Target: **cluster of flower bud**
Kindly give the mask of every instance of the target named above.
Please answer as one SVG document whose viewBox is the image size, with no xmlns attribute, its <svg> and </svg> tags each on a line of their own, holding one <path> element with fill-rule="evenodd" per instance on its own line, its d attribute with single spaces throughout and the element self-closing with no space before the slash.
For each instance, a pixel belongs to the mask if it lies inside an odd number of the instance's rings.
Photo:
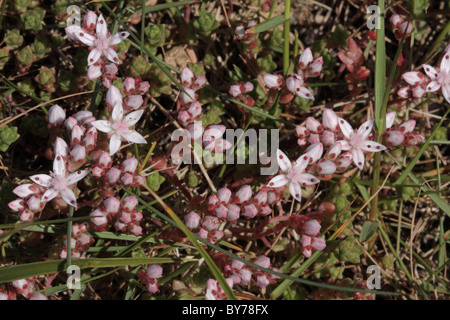
<svg viewBox="0 0 450 320">
<path fill-rule="evenodd" d="M 72 231 L 70 247 L 71 247 L 71 259 L 78 259 L 82 257 L 83 253 L 88 250 L 90 246 L 95 240 L 89 235 L 88 231 L 88 227 L 87 223 L 83 223 L 79 224 L 75 223 L 72 227 Z M 61 259 L 67 259 L 67 237 L 65 234 L 61 245 L 62 247 L 59 253 Z"/>
<path fill-rule="evenodd" d="M 136 208 L 138 201 L 135 196 L 127 196 L 122 201 L 117 197 L 110 196 L 104 200 L 101 206 L 97 207 L 94 211 L 90 213 L 92 225 L 92 229 L 96 231 L 107 231 L 109 223 L 113 223 L 115 230 L 138 236 L 142 234 L 142 227 L 140 226 L 143 216 L 142 212 L 138 211 Z"/>
<path fill-rule="evenodd" d="M 159 290 L 157 280 L 162 277 L 162 274 L 163 270 L 161 265 L 159 264 L 149 264 L 145 270 L 140 270 L 137 274 L 140 280 L 145 286 L 147 292 L 151 294 L 155 293 Z"/>
<path fill-rule="evenodd" d="M 197 77 L 188 67 L 184 67 L 181 73 L 181 83 L 183 90 L 180 94 L 179 98 L 177 101 L 178 120 L 182 126 L 186 127 L 190 125 L 199 118 L 202 112 L 201 102 L 197 101 L 198 96 L 196 93 L 196 91 L 204 87 L 206 80 L 205 76 L 201 75 Z"/>
<path fill-rule="evenodd" d="M 303 255 L 308 258 L 311 256 L 313 251 L 323 251 L 326 247 L 326 242 L 324 237 L 320 235 L 321 226 L 320 221 L 316 219 L 312 219 L 306 216 L 294 215 L 289 220 L 291 225 L 300 237 L 300 243 Z"/>
<path fill-rule="evenodd" d="M 311 77 L 319 77 L 323 67 L 323 57 L 321 56 L 314 58 L 310 48 L 306 48 L 298 60 L 297 71 L 294 75 L 288 75 L 285 79 L 280 74 L 267 74 L 263 77 L 266 85 L 269 89 L 281 91 L 280 103 L 287 103 L 293 100 L 296 95 L 302 98 L 309 99 L 314 99 L 314 95 L 306 86 L 306 80 Z"/>
<path fill-rule="evenodd" d="M 237 98 L 242 103 L 251 107 L 253 107 L 255 102 L 253 98 L 246 95 L 253 91 L 254 87 L 252 83 L 248 81 L 246 82 L 242 82 L 236 83 L 230 86 L 229 93 L 233 98 Z"/>
</svg>

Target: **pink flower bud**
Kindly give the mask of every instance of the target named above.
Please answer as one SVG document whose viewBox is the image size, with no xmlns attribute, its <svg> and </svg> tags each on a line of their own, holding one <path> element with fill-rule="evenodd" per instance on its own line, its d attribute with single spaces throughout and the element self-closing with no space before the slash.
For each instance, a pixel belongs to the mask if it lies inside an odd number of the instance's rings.
<svg viewBox="0 0 450 320">
<path fill-rule="evenodd" d="M 27 209 L 26 209 L 22 211 L 20 215 L 20 220 L 25 222 L 33 220 L 34 214 L 31 210 Z"/>
<path fill-rule="evenodd" d="M 262 275 L 258 275 L 257 278 L 256 285 L 260 288 L 266 288 L 270 283 L 269 279 L 268 279 L 267 275 L 263 274 Z"/>
<path fill-rule="evenodd" d="M 266 256 L 262 255 L 260 256 L 253 262 L 257 265 L 267 269 L 270 267 L 270 259 Z"/>
<path fill-rule="evenodd" d="M 70 153 L 70 158 L 72 161 L 81 163 L 86 160 L 86 151 L 84 147 L 80 145 L 76 145 L 72 150 Z"/>
<path fill-rule="evenodd" d="M 190 116 L 191 116 L 193 120 L 195 120 L 199 118 L 202 112 L 202 108 L 200 103 L 197 101 L 195 101 L 191 103 L 187 111 Z"/>
<path fill-rule="evenodd" d="M 150 264 L 147 268 L 147 274 L 149 278 L 154 279 L 158 279 L 162 277 L 162 275 L 163 269 L 161 265 L 157 264 Z"/>
<path fill-rule="evenodd" d="M 405 99 L 407 99 L 411 96 L 412 92 L 411 88 L 408 86 L 404 87 L 400 88 L 397 93 L 401 98 Z"/>
<path fill-rule="evenodd" d="M 404 145 L 407 146 L 414 146 L 420 144 L 425 138 L 421 135 L 415 132 L 408 133 L 405 137 Z"/>
<path fill-rule="evenodd" d="M 196 98 L 195 95 L 195 91 L 189 88 L 184 88 L 185 92 L 182 91 L 180 94 L 180 98 L 183 103 L 185 104 L 194 102 Z"/>
<path fill-rule="evenodd" d="M 122 202 L 122 208 L 125 212 L 129 212 L 133 211 L 138 203 L 138 199 L 134 196 L 128 196 L 124 198 Z"/>
<path fill-rule="evenodd" d="M 92 126 L 87 131 L 85 136 L 82 141 L 82 145 L 83 145 L 89 150 L 91 150 L 95 148 L 96 146 L 98 134 L 98 132 L 96 128 Z"/>
<path fill-rule="evenodd" d="M 245 206 L 244 205 L 242 214 L 246 219 L 250 219 L 253 218 L 258 214 L 258 210 L 255 206 L 254 204 L 250 204 Z"/>
<path fill-rule="evenodd" d="M 353 160 L 352 157 L 350 159 L 348 156 L 349 153 L 351 156 L 351 153 L 347 152 L 340 156 L 339 156 L 337 160 L 336 161 L 336 170 L 338 171 L 342 171 L 347 169 L 351 164 Z"/>
<path fill-rule="evenodd" d="M 28 199 L 27 204 L 28 208 L 32 211 L 34 212 L 38 212 L 44 207 L 44 203 L 41 203 L 41 199 L 35 196 L 32 196 Z"/>
<path fill-rule="evenodd" d="M 236 197 L 235 195 L 236 201 L 236 202 L 241 204 L 246 202 L 251 198 L 252 194 L 251 186 L 247 185 L 243 185 L 236 193 Z"/>
<path fill-rule="evenodd" d="M 391 128 L 394 123 L 396 115 L 396 112 L 394 111 L 390 112 L 389 111 L 386 115 L 386 129 L 387 129 Z"/>
<path fill-rule="evenodd" d="M 227 220 L 233 223 L 235 223 L 240 216 L 240 207 L 236 205 L 232 204 L 228 204 L 227 207 L 228 211 Z"/>
<path fill-rule="evenodd" d="M 342 148 L 342 144 L 339 142 L 335 142 L 334 144 L 329 147 L 324 157 L 325 159 L 333 161 L 341 154 Z"/>
<path fill-rule="evenodd" d="M 120 211 L 119 218 L 120 222 L 128 225 L 129 224 L 130 224 L 132 220 L 131 218 L 131 214 L 128 212 L 122 211 L 121 213 Z"/>
<path fill-rule="evenodd" d="M 198 90 L 204 87 L 206 83 L 206 79 L 204 75 L 197 76 L 192 86 L 193 91 L 194 90 Z"/>
<path fill-rule="evenodd" d="M 297 125 L 296 128 L 296 134 L 295 132 L 296 137 L 304 139 L 303 138 L 309 137 L 308 136 L 310 135 L 310 131 L 304 126 Z"/>
<path fill-rule="evenodd" d="M 206 239 L 208 236 L 208 231 L 204 230 L 206 229 L 201 228 L 197 234 L 197 235 L 203 239 Z"/>
<path fill-rule="evenodd" d="M 201 126 L 201 122 L 195 122 L 194 124 L 189 126 L 188 129 L 190 136 L 193 141 L 197 141 L 201 140 L 204 130 L 204 128 L 202 124 Z"/>
<path fill-rule="evenodd" d="M 112 163 L 112 159 L 108 152 L 103 151 L 100 156 L 98 160 L 98 165 L 103 168 L 107 168 L 111 167 Z"/>
<path fill-rule="evenodd" d="M 122 172 L 118 169 L 114 167 L 110 169 L 106 172 L 106 178 L 109 184 L 113 184 L 117 183 L 120 177 L 121 173 Z"/>
<path fill-rule="evenodd" d="M 321 227 L 320 223 L 317 220 L 313 219 L 312 219 L 305 222 L 303 227 L 305 234 L 312 236 L 317 236 L 315 235 L 319 234 Z"/>
<path fill-rule="evenodd" d="M 301 85 L 302 87 L 303 81 L 301 78 L 294 76 L 289 76 L 286 80 L 286 87 L 291 93 L 296 94 L 297 94 L 298 90 L 299 92 L 300 90 Z"/>
<path fill-rule="evenodd" d="M 158 293 L 159 288 L 157 282 L 150 282 L 146 284 L 146 291 L 152 294 L 156 293 L 157 291 Z"/>
<path fill-rule="evenodd" d="M 311 164 L 317 162 L 321 157 L 323 153 L 323 145 L 320 143 L 317 143 L 313 144 L 306 149 L 304 154 L 308 154 L 308 155 L 310 158 L 309 163 Z"/>
<path fill-rule="evenodd" d="M 191 230 L 194 229 L 196 229 L 199 225 L 200 220 L 200 216 L 196 213 L 193 210 L 184 217 L 186 227 Z"/>
<path fill-rule="evenodd" d="M 135 110 L 139 109 L 142 105 L 143 103 L 143 99 L 141 95 L 133 95 L 126 97 L 124 100 L 125 106 L 134 110 Z"/>
<path fill-rule="evenodd" d="M 83 110 L 78 112 L 75 115 L 76 120 L 81 123 L 82 123 L 93 116 L 92 112 Z"/>
<path fill-rule="evenodd" d="M 126 172 L 134 174 L 137 171 L 138 161 L 135 157 L 131 157 L 122 162 L 121 168 L 122 172 L 126 173 Z"/>
<path fill-rule="evenodd" d="M 422 98 L 426 95 L 426 91 L 423 87 L 419 85 L 419 86 L 414 87 L 412 90 L 412 94 L 414 98 L 418 99 Z"/>
<path fill-rule="evenodd" d="M 20 197 L 20 198 L 24 198 L 28 197 L 28 196 L 38 192 L 38 189 L 31 184 L 24 184 L 20 185 L 13 190 L 13 193 Z"/>
<path fill-rule="evenodd" d="M 215 210 L 215 212 L 216 216 L 220 219 L 226 219 L 227 215 L 228 215 L 228 211 L 227 207 L 223 204 L 220 204 Z"/>
<path fill-rule="evenodd" d="M 101 75 L 102 77 L 102 71 L 100 66 L 95 65 L 91 65 L 88 67 L 87 76 L 89 80 L 93 80 L 99 78 Z"/>
<path fill-rule="evenodd" d="M 416 121 L 412 119 L 405 122 L 404 122 L 398 126 L 398 129 L 405 134 L 410 133 L 414 130 L 416 123 Z"/>
<path fill-rule="evenodd" d="M 220 240 L 224 236 L 224 232 L 216 229 L 217 230 L 212 230 L 210 234 L 209 241 L 214 244 L 215 243 Z"/>
<path fill-rule="evenodd" d="M 386 146 L 390 148 L 393 147 L 400 145 L 403 143 L 405 136 L 402 132 L 398 131 L 388 131 L 384 133 L 383 138 L 384 138 L 383 141 Z"/>
<path fill-rule="evenodd" d="M 83 21 L 83 27 L 88 30 L 92 32 L 95 28 L 97 23 L 97 15 L 92 11 L 88 11 L 86 15 L 84 16 Z"/>
<path fill-rule="evenodd" d="M 191 116 L 189 115 L 187 111 L 183 110 L 178 113 L 178 117 L 177 118 L 180 123 L 185 126 L 191 122 Z"/>
<path fill-rule="evenodd" d="M 181 74 L 181 81 L 183 86 L 185 87 L 189 87 L 192 85 L 195 74 L 187 67 L 186 67 L 182 69 Z"/>
<path fill-rule="evenodd" d="M 105 72 L 107 75 L 115 76 L 117 74 L 118 70 L 118 68 L 116 64 L 112 63 L 108 64 L 107 64 L 104 66 Z M 120 94 L 120 91 L 119 92 Z"/>
<path fill-rule="evenodd" d="M 242 94 L 241 90 L 240 85 L 232 85 L 229 90 L 229 94 L 233 97 L 237 97 Z"/>
<path fill-rule="evenodd" d="M 25 206 L 25 204 L 24 200 L 19 198 L 20 199 L 17 199 L 8 203 L 9 208 L 13 211 L 18 212 L 24 210 Z"/>
<path fill-rule="evenodd" d="M 210 231 L 217 229 L 220 223 L 219 219 L 217 217 L 211 216 L 205 216 L 201 221 L 202 227 L 203 227 Z"/>
<path fill-rule="evenodd" d="M 149 82 L 145 81 L 141 81 L 137 86 L 136 91 L 137 94 L 146 94 L 148 91 L 150 86 Z"/>
<path fill-rule="evenodd" d="M 317 167 L 317 171 L 322 175 L 327 175 L 334 174 L 336 171 L 336 166 L 333 161 L 323 159 L 319 161 Z"/>
<path fill-rule="evenodd" d="M 321 251 L 325 249 L 326 247 L 326 242 L 324 238 L 325 237 L 314 237 L 312 240 L 311 247 L 316 250 L 319 251 Z"/>
<path fill-rule="evenodd" d="M 214 209 L 218 204 L 220 200 L 219 199 L 217 196 L 218 195 L 212 195 L 208 197 L 208 209 L 209 211 L 213 211 Z"/>
<path fill-rule="evenodd" d="M 266 216 L 272 213 L 272 210 L 269 205 L 260 207 L 259 214 L 262 216 Z"/>
<path fill-rule="evenodd" d="M 401 25 L 400 24 L 404 22 L 403 18 L 397 14 L 393 14 L 395 15 L 392 15 L 390 21 L 392 28 L 396 29 L 397 28 Z"/>
<path fill-rule="evenodd" d="M 259 191 L 254 197 L 253 200 L 256 205 L 263 205 L 267 203 L 267 198 L 268 196 L 266 191 L 262 190 L 263 191 Z"/>
<path fill-rule="evenodd" d="M 241 281 L 241 285 L 244 286 L 248 286 L 251 280 L 252 274 L 252 273 L 249 269 L 245 268 L 244 268 L 240 271 Z"/>
<path fill-rule="evenodd" d="M 320 141 L 322 142 L 324 146 L 329 146 L 336 142 L 336 134 L 333 132 L 326 130 L 322 133 Z"/>
<path fill-rule="evenodd" d="M 268 88 L 273 89 L 279 89 L 281 86 L 282 82 L 281 78 L 277 75 L 269 74 L 265 74 L 263 77 L 265 83 Z"/>
<path fill-rule="evenodd" d="M 123 89 L 125 94 L 128 95 L 134 94 L 135 90 L 135 79 L 131 77 L 127 77 L 123 82 Z"/>
<path fill-rule="evenodd" d="M 303 255 L 307 258 L 310 258 L 312 254 L 312 248 L 309 246 L 305 247 L 303 247 L 302 250 Z"/>
<path fill-rule="evenodd" d="M 315 133 L 319 133 L 323 132 L 324 127 L 323 126 L 319 121 L 312 117 L 308 117 L 306 120 L 306 128 L 312 132 Z"/>
<path fill-rule="evenodd" d="M 72 130 L 71 135 L 71 141 L 72 145 L 75 145 L 80 143 L 83 135 L 84 133 L 83 129 L 78 125 L 75 125 Z"/>
<path fill-rule="evenodd" d="M 307 77 L 315 77 L 319 76 L 322 70 L 323 66 L 323 57 L 321 56 L 313 60 L 313 62 L 308 66 L 306 74 Z"/>
<path fill-rule="evenodd" d="M 313 60 L 313 55 L 311 50 L 309 47 L 305 49 L 299 58 L 298 62 L 300 70 L 301 69 L 305 69 Z"/>
<path fill-rule="evenodd" d="M 241 89 L 244 94 L 249 93 L 252 91 L 253 91 L 254 87 L 252 83 L 250 82 L 245 82 L 241 87 Z"/>
<path fill-rule="evenodd" d="M 66 119 L 66 113 L 58 104 L 54 105 L 48 110 L 48 120 L 50 124 L 62 125 Z"/>
<path fill-rule="evenodd" d="M 227 205 L 231 197 L 232 193 L 228 188 L 222 188 L 217 191 L 217 192 L 218 199 L 223 203 Z"/>
<path fill-rule="evenodd" d="M 72 117 L 67 118 L 64 123 L 65 126 L 67 130 L 71 131 L 73 128 L 77 123 L 77 122 L 76 118 L 72 116 Z"/>
<path fill-rule="evenodd" d="M 96 227 L 100 227 L 104 226 L 108 224 L 107 214 L 101 210 L 99 209 L 97 209 L 92 212 L 91 212 L 89 216 L 95 218 L 90 219 L 90 220 Z"/>
<path fill-rule="evenodd" d="M 425 78 L 425 77 L 421 72 L 415 71 L 409 71 L 411 72 L 407 72 L 402 75 L 402 78 L 411 85 L 417 85 L 421 83 Z"/>
<path fill-rule="evenodd" d="M 123 184 L 127 187 L 132 186 L 134 182 L 134 178 L 132 174 L 128 173 L 124 173 L 126 174 L 122 175 L 121 179 L 120 179 Z"/>
<path fill-rule="evenodd" d="M 109 107 L 113 107 L 117 104 L 119 103 L 122 104 L 122 95 L 119 89 L 113 85 L 111 85 L 106 95 L 106 102 Z"/>
<path fill-rule="evenodd" d="M 312 239 L 311 237 L 306 235 L 302 235 L 300 239 L 300 243 L 302 247 L 307 247 L 311 245 Z"/>
<path fill-rule="evenodd" d="M 132 234 L 133 235 L 138 236 L 142 235 L 142 232 L 143 230 L 141 226 L 137 224 L 131 224 L 129 225 L 128 226 L 128 232 Z"/>
<path fill-rule="evenodd" d="M 324 128 L 331 131 L 337 131 L 338 127 L 338 117 L 334 111 L 330 109 L 324 108 L 322 120 Z"/>
</svg>

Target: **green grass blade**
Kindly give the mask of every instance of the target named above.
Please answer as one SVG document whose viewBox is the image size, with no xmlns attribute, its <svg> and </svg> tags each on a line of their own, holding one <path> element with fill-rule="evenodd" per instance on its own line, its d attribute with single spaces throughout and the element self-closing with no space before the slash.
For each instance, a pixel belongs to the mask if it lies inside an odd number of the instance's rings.
<svg viewBox="0 0 450 320">
<path fill-rule="evenodd" d="M 268 30 L 272 29 L 281 24 L 285 22 L 287 20 L 282 16 L 284 15 L 279 15 L 275 17 L 266 21 L 255 26 L 253 30 L 253 33 L 259 33 L 264 32 Z"/>
</svg>

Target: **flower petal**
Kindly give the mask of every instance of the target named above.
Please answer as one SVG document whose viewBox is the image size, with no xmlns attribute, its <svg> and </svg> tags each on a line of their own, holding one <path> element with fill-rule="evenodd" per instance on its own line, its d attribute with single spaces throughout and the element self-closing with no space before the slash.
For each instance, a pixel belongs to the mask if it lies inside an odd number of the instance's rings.
<svg viewBox="0 0 450 320">
<path fill-rule="evenodd" d="M 303 86 L 300 87 L 300 88 L 296 90 L 296 94 L 301 97 L 306 99 L 310 99 L 312 100 L 314 99 L 314 95 L 313 94 L 310 90 Z"/>
<path fill-rule="evenodd" d="M 56 197 L 59 193 L 58 191 L 52 188 L 50 188 L 44 193 L 41 199 L 42 202 L 46 202 L 50 201 Z"/>
<path fill-rule="evenodd" d="M 68 185 L 71 185 L 76 183 L 85 177 L 89 172 L 89 170 L 78 170 L 78 171 L 71 173 L 67 178 Z"/>
<path fill-rule="evenodd" d="M 423 64 L 423 67 L 426 73 L 432 80 L 436 79 L 437 75 L 438 75 L 438 71 L 433 67 L 427 64 Z"/>
<path fill-rule="evenodd" d="M 340 140 L 335 142 L 339 142 L 341 145 L 341 150 L 343 151 L 347 151 L 351 149 L 352 148 L 350 144 L 347 140 Z"/>
<path fill-rule="evenodd" d="M 362 171 L 364 167 L 365 161 L 365 157 L 363 152 L 359 149 L 353 149 L 352 153 L 353 157 L 353 161 L 356 166 Z"/>
<path fill-rule="evenodd" d="M 88 66 L 90 66 L 96 63 L 99 59 L 101 57 L 102 51 L 96 48 L 92 49 L 88 56 Z"/>
<path fill-rule="evenodd" d="M 426 91 L 429 92 L 434 92 L 438 90 L 442 86 L 436 81 L 431 81 L 427 86 Z"/>
<path fill-rule="evenodd" d="M 116 45 L 120 43 L 126 39 L 129 35 L 129 33 L 125 31 L 121 31 L 123 32 L 118 32 L 113 35 L 112 35 L 108 38 L 109 42 L 109 45 Z"/>
<path fill-rule="evenodd" d="M 442 92 L 444 96 L 444 97 L 449 104 L 450 102 L 450 84 L 448 83 L 447 83 L 442 86 Z"/>
<path fill-rule="evenodd" d="M 301 202 L 302 191 L 299 183 L 295 182 L 291 182 L 289 185 L 289 189 L 291 194 L 297 201 Z"/>
<path fill-rule="evenodd" d="M 351 135 L 355 132 L 354 131 L 351 125 L 345 120 L 341 118 L 340 117 L 338 123 L 342 133 L 348 139 L 350 139 Z"/>
<path fill-rule="evenodd" d="M 110 155 L 112 155 L 116 153 L 119 149 L 121 145 L 121 137 L 115 134 L 114 133 L 111 137 L 110 142 Z"/>
<path fill-rule="evenodd" d="M 97 121 L 93 121 L 91 124 L 100 131 L 107 133 L 111 133 L 112 131 L 111 124 L 109 121 L 105 120 L 95 120 Z"/>
<path fill-rule="evenodd" d="M 111 115 L 111 119 L 113 123 L 115 123 L 122 120 L 123 118 L 124 111 L 122 105 L 121 101 L 120 103 L 115 104 Z"/>
<path fill-rule="evenodd" d="M 66 188 L 60 192 L 61 196 L 65 202 L 71 206 L 75 207 L 77 203 L 76 198 L 76 197 L 73 191 L 68 188 Z"/>
<path fill-rule="evenodd" d="M 364 138 L 367 138 L 371 132 L 373 127 L 374 121 L 375 120 L 371 119 L 363 123 L 359 128 L 357 132 L 358 134 L 362 134 Z"/>
<path fill-rule="evenodd" d="M 108 48 L 103 51 L 104 54 L 107 59 L 114 63 L 119 63 L 119 58 L 116 52 L 116 51 L 111 48 Z"/>
<path fill-rule="evenodd" d="M 291 161 L 289 159 L 279 148 L 277 151 L 277 160 L 278 164 L 283 172 L 285 172 L 291 169 L 292 167 Z"/>
<path fill-rule="evenodd" d="M 140 134 L 138 132 L 134 131 L 130 131 L 130 132 L 123 134 L 123 136 L 128 142 L 145 144 L 147 143 L 146 139 Z"/>
<path fill-rule="evenodd" d="M 271 179 L 267 185 L 269 187 L 277 188 L 286 185 L 289 181 L 286 177 L 285 175 L 281 174 L 282 175 L 278 175 Z"/>
<path fill-rule="evenodd" d="M 450 55 L 449 51 L 447 51 L 442 59 L 440 64 L 440 68 L 441 72 L 450 73 Z"/>
<path fill-rule="evenodd" d="M 394 111 L 390 112 L 389 111 L 386 115 L 386 129 L 387 129 L 391 128 L 395 120 L 396 114 L 396 112 Z"/>
<path fill-rule="evenodd" d="M 57 155 L 54 160 L 53 165 L 53 172 L 58 176 L 65 176 L 66 170 L 66 165 L 65 161 L 63 157 L 59 155 Z"/>
<path fill-rule="evenodd" d="M 302 185 L 312 185 L 316 184 L 320 182 L 320 180 L 311 174 L 305 173 L 301 175 L 300 174 L 299 183 Z"/>
<path fill-rule="evenodd" d="M 136 124 L 142 116 L 144 112 L 144 110 L 139 110 L 130 113 L 126 115 L 124 120 L 127 124 L 129 128 L 130 127 Z"/>
<path fill-rule="evenodd" d="M 96 38 L 93 36 L 87 33 L 82 30 L 79 30 L 74 32 L 76 38 L 84 44 L 88 46 L 94 46 Z"/>
<path fill-rule="evenodd" d="M 362 143 L 360 147 L 363 151 L 372 152 L 378 152 L 386 150 L 386 147 L 383 145 L 379 143 L 372 141 L 368 140 L 370 141 L 364 141 L 364 143 Z"/>
<path fill-rule="evenodd" d="M 31 180 L 37 184 L 44 187 L 48 187 L 48 189 L 51 185 L 51 181 L 52 177 L 48 175 L 42 174 L 38 174 L 30 177 Z"/>
<path fill-rule="evenodd" d="M 297 172 L 298 173 L 304 172 L 304 171 L 310 162 L 310 158 L 311 158 L 309 154 L 303 154 L 295 162 L 293 170 Z"/>
<path fill-rule="evenodd" d="M 98 18 L 96 26 L 96 32 L 98 37 L 101 37 L 106 38 L 108 32 L 107 25 L 107 24 L 102 14 Z"/>
</svg>

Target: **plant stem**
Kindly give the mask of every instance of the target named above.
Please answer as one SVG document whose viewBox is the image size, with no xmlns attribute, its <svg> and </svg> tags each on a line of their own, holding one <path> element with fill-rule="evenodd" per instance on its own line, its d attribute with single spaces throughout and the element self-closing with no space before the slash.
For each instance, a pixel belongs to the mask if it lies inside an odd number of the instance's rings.
<svg viewBox="0 0 450 320">
<path fill-rule="evenodd" d="M 285 8 L 284 17 L 286 21 L 284 23 L 284 33 L 283 54 L 283 75 L 286 76 L 289 68 L 289 52 L 289 45 L 290 23 L 290 12 L 291 2 L 290 0 L 286 0 L 285 3 Z"/>
</svg>

